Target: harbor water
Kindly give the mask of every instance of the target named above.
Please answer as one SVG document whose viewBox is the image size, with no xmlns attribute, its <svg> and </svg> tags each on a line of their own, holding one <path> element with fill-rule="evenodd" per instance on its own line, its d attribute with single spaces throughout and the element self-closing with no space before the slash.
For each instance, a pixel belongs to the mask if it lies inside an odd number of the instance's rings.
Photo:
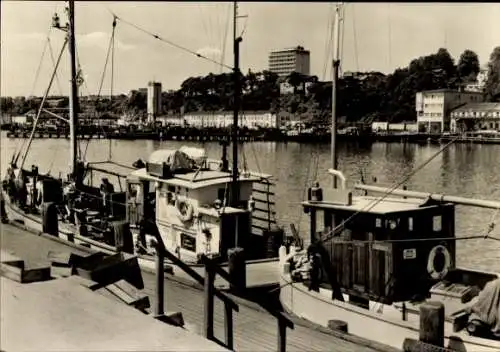
<svg viewBox="0 0 500 352">
<path fill-rule="evenodd" d="M 276 182 L 275 197 L 278 223 L 287 227 L 292 222 L 296 224 L 302 236 L 307 237 L 307 215 L 303 213 L 300 203 L 304 198 L 306 189 L 313 181 L 318 180 L 322 187 L 330 187 L 332 182 L 326 170 L 331 166 L 329 145 L 265 142 L 254 142 L 241 144 L 239 160 L 241 166 L 246 164 L 249 168 L 273 175 Z M 421 191 L 495 200 L 500 200 L 500 145 L 454 144 L 441 153 L 405 183 L 408 189 Z M 344 172 L 350 185 L 361 181 L 361 174 L 367 183 L 372 183 L 375 177 L 377 185 L 390 187 L 400 182 L 438 152 L 442 146 L 427 144 L 376 143 L 370 146 L 340 145 L 338 151 L 339 168 Z M 88 161 L 107 161 L 111 150 L 112 161 L 130 165 L 139 158 L 146 160 L 153 151 L 159 149 L 176 149 L 183 145 L 203 147 L 210 158 L 219 159 L 221 155 L 221 146 L 215 142 L 202 143 L 178 141 L 165 141 L 161 142 L 145 140 L 131 141 L 111 140 L 91 140 L 87 145 L 87 141 L 82 141 L 80 146 Z M 465 267 L 500 272 L 500 241 L 479 239 L 457 241 L 457 265 Z M 25 165 L 38 164 L 42 173 L 50 170 L 53 175 L 67 172 L 69 161 L 69 141 L 64 139 L 39 139 L 33 140 Z M 490 235 L 500 238 L 500 212 L 494 210 L 457 206 L 456 219 L 457 236 L 484 235 L 493 220 L 499 223 Z M 3 175 L 14 152 L 28 141 L 21 139 L 9 139 L 3 131 L 1 137 L 1 170 Z"/>
</svg>

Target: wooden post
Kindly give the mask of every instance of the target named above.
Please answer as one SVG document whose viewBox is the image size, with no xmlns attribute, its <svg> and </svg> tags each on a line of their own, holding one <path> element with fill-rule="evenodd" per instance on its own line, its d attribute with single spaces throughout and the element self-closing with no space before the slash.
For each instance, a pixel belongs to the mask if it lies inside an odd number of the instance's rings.
<svg viewBox="0 0 500 352">
<path fill-rule="evenodd" d="M 234 341 L 233 338 L 233 319 L 232 308 L 229 304 L 225 303 L 224 305 L 225 309 L 225 336 L 226 346 L 229 350 L 233 350 Z"/>
<path fill-rule="evenodd" d="M 58 216 L 56 204 L 52 202 L 43 203 L 42 214 L 42 231 L 46 233 L 57 237 L 59 233 L 58 228 Z"/>
<path fill-rule="evenodd" d="M 440 347 L 444 347 L 444 307 L 443 303 L 434 301 L 424 302 L 420 307 L 420 329 L 419 340 L 422 342 L 434 345 Z"/>
<path fill-rule="evenodd" d="M 204 286 L 205 302 L 204 323 L 205 337 L 210 340 L 213 340 L 214 334 L 214 328 L 213 324 L 214 320 L 214 286 L 215 272 L 211 269 L 209 262 L 205 266 L 205 275 Z"/>
<path fill-rule="evenodd" d="M 278 352 L 285 352 L 286 350 L 286 330 L 287 326 L 285 322 L 282 318 L 278 318 Z"/>
<path fill-rule="evenodd" d="M 244 253 L 244 249 L 237 247 L 228 250 L 228 267 L 230 279 L 230 288 L 233 293 L 236 292 L 243 293 L 246 287 L 246 265 Z"/>
<path fill-rule="evenodd" d="M 155 314 L 158 318 L 158 316 L 164 315 L 164 273 L 163 269 L 164 263 L 164 255 L 162 250 L 157 245 L 156 252 L 157 252 L 156 259 L 156 307 Z"/>
</svg>

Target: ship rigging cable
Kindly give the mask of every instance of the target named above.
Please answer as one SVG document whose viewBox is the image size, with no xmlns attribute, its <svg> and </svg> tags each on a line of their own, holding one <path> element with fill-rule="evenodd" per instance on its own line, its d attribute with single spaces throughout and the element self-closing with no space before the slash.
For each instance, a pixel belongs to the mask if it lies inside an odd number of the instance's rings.
<svg viewBox="0 0 500 352">
<path fill-rule="evenodd" d="M 54 54 L 49 36 L 47 39 L 47 43 L 49 50 L 49 52 L 53 67 L 57 66 L 56 65 L 55 57 Z M 62 95 L 62 91 L 60 82 L 59 77 L 56 70 L 56 74 L 55 78 L 57 86 L 59 90 L 59 94 Z"/>
<path fill-rule="evenodd" d="M 352 19 L 353 35 L 354 47 L 354 51 L 356 67 L 356 71 L 359 72 L 359 60 L 358 53 L 357 34 L 355 16 L 355 4 L 354 4 L 351 6 L 352 10 Z"/>
<path fill-rule="evenodd" d="M 46 51 L 50 43 L 50 36 L 52 29 L 52 23 L 51 23 L 48 30 L 44 47 L 43 48 L 42 52 L 36 72 L 31 91 L 30 96 L 33 96 L 36 85 L 38 81 L 39 76 L 40 72 L 42 66 Z M 26 140 L 24 139 L 20 145 L 18 150 L 17 147 L 13 155 L 13 161 L 17 161 L 21 152 L 25 146 Z"/>
<path fill-rule="evenodd" d="M 37 114 L 35 119 L 33 123 L 33 128 L 28 141 L 28 145 L 26 147 L 26 151 L 20 164 L 19 168 L 23 169 L 22 168 L 26 159 L 36 128 L 40 115 L 43 109 L 43 106 L 52 86 L 61 58 L 65 48 L 68 43 L 68 39 L 66 38 L 62 46 L 61 51 L 58 57 L 57 62 L 50 80 L 49 85 L 46 91 L 41 103 Z M 18 154 L 15 159 L 14 163 L 17 163 L 20 154 Z"/>
<path fill-rule="evenodd" d="M 114 82 L 114 51 L 115 47 L 114 45 L 116 29 L 116 17 L 113 17 L 112 30 L 107 50 L 104 67 L 102 73 L 98 91 L 97 98 L 97 104 L 101 96 L 103 84 L 105 79 L 106 71 L 109 60 L 111 53 L 111 71 L 110 102 L 112 103 L 113 88 Z M 112 154 L 111 147 L 111 141 L 109 141 L 108 157 L 108 161 L 111 161 Z M 83 159 L 85 157 L 90 143 L 91 135 L 88 140 L 83 154 Z M 105 137 L 108 136 L 106 132 L 102 127 L 100 123 L 100 118 L 98 115 L 98 122 Z"/>
<path fill-rule="evenodd" d="M 178 49 L 188 53 L 197 57 L 208 61 L 226 68 L 233 70 L 233 67 L 220 62 L 216 60 L 211 59 L 205 56 L 190 49 L 175 43 L 167 39 L 163 38 L 158 35 L 153 33 L 130 22 L 118 16 L 111 11 L 110 11 L 115 18 L 128 25 L 152 37 Z"/>
<path fill-rule="evenodd" d="M 452 240 L 457 241 L 477 239 L 489 239 L 497 241 L 500 241 L 499 237 L 492 236 L 478 235 L 471 235 L 473 236 L 453 237 L 429 238 L 407 239 L 378 240 L 376 241 L 371 240 L 357 241 L 352 240 L 338 241 L 338 243 L 344 243 L 348 244 L 359 243 L 402 243 L 411 241 L 426 242 L 431 242 L 447 240 Z M 102 197 L 93 194 L 85 191 L 81 191 L 79 192 L 91 198 L 98 199 L 102 199 Z M 160 219 L 155 217 L 155 219 L 146 220 L 155 225 L 155 221 L 161 224 L 164 222 Z M 124 206 L 128 204 L 124 202 L 114 201 L 111 201 L 108 203 Z"/>
<path fill-rule="evenodd" d="M 322 74 L 322 80 L 325 80 L 326 76 L 327 70 L 329 66 L 328 64 L 331 53 L 332 35 L 332 25 L 333 5 L 331 2 L 328 13 L 327 28 L 327 33 L 325 37 L 326 38 L 325 43 L 325 59 Z"/>
<path fill-rule="evenodd" d="M 224 30 L 224 34 L 222 40 L 222 47 L 221 60 L 222 64 L 224 64 L 225 60 L 225 54 L 226 50 L 227 38 L 229 30 L 230 19 L 231 15 L 231 7 L 228 3 L 226 17 L 226 21 Z M 220 72 L 218 73 L 222 73 L 222 72 L 224 65 L 220 66 Z"/>
<path fill-rule="evenodd" d="M 454 138 L 439 150 L 435 154 L 422 164 L 412 171 L 405 177 L 399 182 L 398 182 L 379 198 L 378 198 L 361 209 L 353 214 L 337 226 L 332 230 L 325 234 L 326 237 L 319 240 L 320 244 L 333 238 L 343 229 L 345 225 L 351 221 L 358 215 L 362 212 L 371 210 L 374 207 L 388 196 L 395 190 L 405 183 L 418 172 L 426 166 L 439 155 L 445 150 L 449 148 L 454 142 L 460 138 L 460 135 Z"/>
</svg>

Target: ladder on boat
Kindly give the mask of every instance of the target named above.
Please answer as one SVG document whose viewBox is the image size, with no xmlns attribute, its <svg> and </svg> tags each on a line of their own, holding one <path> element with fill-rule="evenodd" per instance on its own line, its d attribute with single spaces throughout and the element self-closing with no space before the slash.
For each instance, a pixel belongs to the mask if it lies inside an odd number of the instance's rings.
<svg viewBox="0 0 500 352">
<path fill-rule="evenodd" d="M 252 234 L 262 236 L 264 232 L 271 229 L 273 225 L 277 225 L 276 219 L 275 202 L 274 198 L 275 194 L 274 189 L 276 185 L 273 181 L 271 175 L 263 174 L 254 172 L 250 172 L 251 176 L 259 177 L 259 181 L 253 183 L 252 196 L 255 203 L 254 211 L 252 213 Z"/>
</svg>

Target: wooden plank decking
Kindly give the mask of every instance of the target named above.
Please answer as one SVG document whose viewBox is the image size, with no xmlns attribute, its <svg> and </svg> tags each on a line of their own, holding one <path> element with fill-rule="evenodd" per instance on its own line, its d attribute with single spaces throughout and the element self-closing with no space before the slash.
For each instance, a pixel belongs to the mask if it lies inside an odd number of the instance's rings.
<svg viewBox="0 0 500 352">
<path fill-rule="evenodd" d="M 276 319 L 263 311 L 252 308 L 250 304 L 240 304 L 240 311 L 234 314 L 234 348 L 238 351 L 276 351 L 278 337 Z M 56 251 L 70 251 L 83 255 L 81 251 L 30 233 L 9 225 L 1 228 L 0 247 L 14 255 L 20 256 L 27 261 L 29 265 L 48 265 L 47 255 L 49 250 Z M 289 330 L 287 334 L 287 351 L 381 351 L 385 348 L 376 348 L 368 341 L 356 343 L 325 333 L 316 329 L 296 324 L 294 330 Z M 165 306 L 167 311 L 179 311 L 183 314 L 187 329 L 200 334 L 203 322 L 203 292 L 189 285 L 170 280 L 165 280 Z M 215 336 L 222 341 L 224 340 L 224 308 L 222 303 L 215 299 Z M 145 290 L 154 305 L 155 277 L 151 273 L 143 272 Z M 394 350 L 388 347 L 387 351 Z"/>
</svg>

